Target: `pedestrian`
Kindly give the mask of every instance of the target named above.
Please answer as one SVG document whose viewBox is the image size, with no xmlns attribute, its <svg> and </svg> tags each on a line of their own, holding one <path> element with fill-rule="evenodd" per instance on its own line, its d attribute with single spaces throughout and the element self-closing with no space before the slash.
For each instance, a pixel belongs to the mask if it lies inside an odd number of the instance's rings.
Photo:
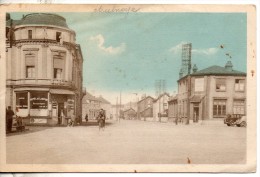
<svg viewBox="0 0 260 177">
<path fill-rule="evenodd" d="M 12 131 L 13 117 L 15 115 L 12 109 L 11 110 L 11 106 L 8 106 L 8 108 L 6 112 L 6 121 L 7 133 L 10 133 Z"/>
<path fill-rule="evenodd" d="M 88 121 L 88 114 L 86 114 L 85 119 L 87 123 Z"/>
</svg>

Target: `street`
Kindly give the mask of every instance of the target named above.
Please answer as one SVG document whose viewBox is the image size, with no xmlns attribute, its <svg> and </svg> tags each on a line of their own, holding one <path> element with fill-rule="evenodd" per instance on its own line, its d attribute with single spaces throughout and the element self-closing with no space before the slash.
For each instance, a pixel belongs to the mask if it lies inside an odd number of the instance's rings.
<svg viewBox="0 0 260 177">
<path fill-rule="evenodd" d="M 172 123 L 147 122 L 134 120 L 122 120 L 119 122 L 108 122 L 104 131 L 99 131 L 97 125 L 90 125 L 70 127 L 29 127 L 29 131 L 7 135 L 7 163 L 24 164 L 184 164 L 188 163 L 188 158 L 191 164 L 234 164 L 245 163 L 246 157 L 246 128 L 234 127 L 228 127 L 224 125 L 176 125 Z"/>
</svg>

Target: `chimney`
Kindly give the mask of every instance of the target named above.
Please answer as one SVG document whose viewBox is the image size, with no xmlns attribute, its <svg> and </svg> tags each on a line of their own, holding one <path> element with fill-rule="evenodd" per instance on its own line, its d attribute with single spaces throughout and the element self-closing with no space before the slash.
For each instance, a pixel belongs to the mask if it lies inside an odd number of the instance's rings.
<svg viewBox="0 0 260 177">
<path fill-rule="evenodd" d="M 7 21 L 11 19 L 10 14 L 11 13 L 6 13 L 6 21 Z"/>
<path fill-rule="evenodd" d="M 196 64 L 194 64 L 193 69 L 193 73 L 197 72 L 198 68 L 197 68 Z"/>
<path fill-rule="evenodd" d="M 234 69 L 232 68 L 233 66 L 231 62 L 232 61 L 228 61 L 225 66 L 225 69 L 228 71 L 232 71 Z"/>
</svg>

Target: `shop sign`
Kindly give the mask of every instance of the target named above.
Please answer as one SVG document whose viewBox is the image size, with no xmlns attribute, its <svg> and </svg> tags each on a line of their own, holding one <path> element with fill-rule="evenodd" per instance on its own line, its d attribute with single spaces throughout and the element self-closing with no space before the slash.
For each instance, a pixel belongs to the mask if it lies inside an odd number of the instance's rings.
<svg viewBox="0 0 260 177">
<path fill-rule="evenodd" d="M 33 119 L 34 120 L 30 122 L 32 123 L 39 124 L 46 124 L 47 123 L 47 119 Z"/>
</svg>

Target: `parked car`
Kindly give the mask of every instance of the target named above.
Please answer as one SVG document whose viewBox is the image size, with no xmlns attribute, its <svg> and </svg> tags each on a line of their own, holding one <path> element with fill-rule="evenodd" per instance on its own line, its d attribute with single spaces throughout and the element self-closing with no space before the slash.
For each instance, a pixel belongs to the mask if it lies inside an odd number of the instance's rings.
<svg viewBox="0 0 260 177">
<path fill-rule="evenodd" d="M 246 116 L 243 116 L 235 122 L 236 126 L 241 127 L 246 127 L 247 125 L 247 123 Z"/>
<path fill-rule="evenodd" d="M 228 114 L 226 118 L 224 120 L 224 124 L 227 124 L 227 126 L 235 126 L 242 127 L 246 127 L 246 116 L 241 114 Z"/>
</svg>

